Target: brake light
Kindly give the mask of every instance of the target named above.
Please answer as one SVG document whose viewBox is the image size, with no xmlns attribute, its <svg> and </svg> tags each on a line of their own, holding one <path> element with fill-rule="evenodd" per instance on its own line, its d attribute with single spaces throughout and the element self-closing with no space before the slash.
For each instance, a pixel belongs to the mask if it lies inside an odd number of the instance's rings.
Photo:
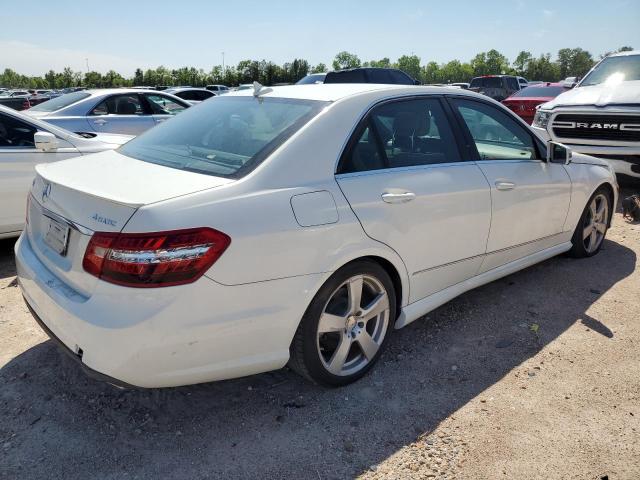
<svg viewBox="0 0 640 480">
<path fill-rule="evenodd" d="M 97 232 L 93 235 L 87 247 L 83 260 L 83 267 L 88 273 L 108 282 L 125 286 L 142 288 L 171 286 L 192 283 L 203 275 L 217 260 L 230 244 L 231 240 L 226 234 L 210 228 L 198 228 L 194 229 L 147 233 L 119 233 Z"/>
</svg>

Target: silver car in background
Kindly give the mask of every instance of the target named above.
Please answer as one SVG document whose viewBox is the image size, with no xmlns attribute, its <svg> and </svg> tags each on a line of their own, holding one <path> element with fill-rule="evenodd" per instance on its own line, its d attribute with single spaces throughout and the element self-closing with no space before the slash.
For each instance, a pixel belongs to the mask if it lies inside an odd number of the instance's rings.
<svg viewBox="0 0 640 480">
<path fill-rule="evenodd" d="M 134 89 L 100 89 L 79 91 L 66 94 L 35 106 L 24 112 L 28 115 L 74 132 L 89 132 L 137 135 L 166 120 L 190 106 L 188 102 L 175 96 L 158 91 Z"/>
<path fill-rule="evenodd" d="M 171 87 L 163 91 L 167 93 L 178 97 L 188 102 L 193 105 L 212 97 L 217 95 L 215 92 L 203 88 L 185 87 Z"/>
</svg>

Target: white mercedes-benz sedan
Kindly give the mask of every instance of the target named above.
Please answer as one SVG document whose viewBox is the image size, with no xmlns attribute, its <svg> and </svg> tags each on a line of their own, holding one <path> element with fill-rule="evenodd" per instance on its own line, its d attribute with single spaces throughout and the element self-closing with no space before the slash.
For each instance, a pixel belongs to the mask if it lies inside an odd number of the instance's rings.
<svg viewBox="0 0 640 480">
<path fill-rule="evenodd" d="M 249 89 L 210 99 L 115 150 L 38 167 L 28 206 L 28 226 L 16 245 L 18 280 L 28 306 L 43 329 L 91 373 L 115 384 L 148 387 L 175 386 L 237 377 L 289 366 L 313 381 L 334 386 L 347 384 L 361 377 L 374 365 L 391 333 L 465 291 L 564 252 L 583 258 L 596 254 L 603 243 L 617 197 L 616 180 L 607 162 L 571 152 L 562 145 L 542 142 L 517 116 L 489 98 L 459 89 L 411 86 L 333 84 Z"/>
<path fill-rule="evenodd" d="M 34 177 L 36 164 L 56 161 L 116 148 L 134 137 L 122 135 L 86 133 L 76 134 L 29 117 L 20 112 L 0 105 L 0 238 L 17 237 L 24 227 L 26 202 Z"/>
</svg>

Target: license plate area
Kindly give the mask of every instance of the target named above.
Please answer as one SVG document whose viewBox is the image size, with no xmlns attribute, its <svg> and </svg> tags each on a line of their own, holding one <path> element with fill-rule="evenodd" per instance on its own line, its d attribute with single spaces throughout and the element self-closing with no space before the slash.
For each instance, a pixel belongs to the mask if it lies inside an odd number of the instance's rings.
<svg viewBox="0 0 640 480">
<path fill-rule="evenodd" d="M 49 246 L 54 251 L 62 256 L 66 256 L 69 238 L 69 227 L 65 224 L 45 215 L 44 218 L 44 228 L 45 232 L 44 239 L 45 244 Z"/>
</svg>

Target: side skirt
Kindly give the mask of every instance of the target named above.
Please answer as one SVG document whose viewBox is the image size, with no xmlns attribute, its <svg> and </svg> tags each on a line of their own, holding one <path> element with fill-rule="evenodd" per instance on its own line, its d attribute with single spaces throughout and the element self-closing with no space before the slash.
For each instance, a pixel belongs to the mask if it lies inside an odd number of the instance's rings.
<svg viewBox="0 0 640 480">
<path fill-rule="evenodd" d="M 493 281 L 565 252 L 571 249 L 572 245 L 570 241 L 568 241 L 543 250 L 536 253 L 493 269 L 459 283 L 446 288 L 440 291 L 404 307 L 400 315 L 395 324 L 395 328 L 399 329 L 418 319 L 429 312 L 463 293 L 472 289 Z"/>
</svg>

